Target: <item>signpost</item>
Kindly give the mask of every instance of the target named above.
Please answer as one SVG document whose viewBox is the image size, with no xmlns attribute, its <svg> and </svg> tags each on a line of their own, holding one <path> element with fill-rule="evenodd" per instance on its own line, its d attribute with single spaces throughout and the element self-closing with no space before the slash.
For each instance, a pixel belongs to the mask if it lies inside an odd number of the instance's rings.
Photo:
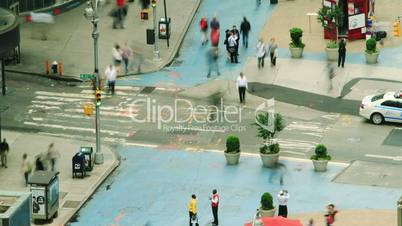
<svg viewBox="0 0 402 226">
<path fill-rule="evenodd" d="M 94 79 L 97 77 L 93 74 L 80 74 L 80 78 L 86 80 L 84 79 L 91 80 L 89 79 Z"/>
</svg>

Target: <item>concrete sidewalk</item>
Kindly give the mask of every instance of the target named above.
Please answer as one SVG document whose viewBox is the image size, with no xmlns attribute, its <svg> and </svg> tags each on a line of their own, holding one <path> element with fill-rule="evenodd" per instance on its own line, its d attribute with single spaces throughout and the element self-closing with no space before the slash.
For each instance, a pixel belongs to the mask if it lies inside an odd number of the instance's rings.
<svg viewBox="0 0 402 226">
<path fill-rule="evenodd" d="M 6 70 L 37 74 L 45 74 L 45 61 L 49 59 L 52 63 L 53 60 L 63 63 L 63 73 L 66 77 L 70 76 L 79 78 L 79 75 L 83 73 L 92 73 L 94 69 L 92 29 L 92 24 L 82 15 L 87 4 L 83 4 L 77 8 L 55 17 L 55 24 L 44 24 L 28 23 L 22 22 L 21 27 L 21 64 L 7 66 Z M 113 18 L 108 15 L 111 10 L 115 7 L 114 1 L 110 1 L 110 3 L 103 6 L 100 11 L 100 15 L 99 31 L 100 35 L 99 42 L 99 58 L 100 72 L 103 72 L 105 67 L 112 62 L 112 49 L 115 43 L 119 43 L 121 46 L 126 42 L 133 48 L 135 57 L 143 56 L 144 60 L 142 67 L 142 72 L 158 71 L 172 60 L 177 52 L 201 0 L 178 0 L 168 2 L 167 7 L 168 17 L 172 19 L 171 30 L 170 47 L 168 48 L 165 40 L 159 40 L 159 45 L 161 61 L 153 61 L 153 45 L 146 45 L 146 28 L 153 28 L 152 13 L 150 9 L 149 20 L 140 20 L 140 5 L 128 2 L 128 14 L 125 20 L 125 29 L 112 29 L 112 22 Z M 157 6 L 157 17 L 158 19 L 164 16 L 163 5 L 161 1 Z M 45 33 L 47 37 L 46 41 L 41 40 L 41 32 Z"/>
<path fill-rule="evenodd" d="M 78 151 L 80 146 L 95 146 L 92 144 L 81 141 L 56 138 L 51 136 L 28 133 L 20 133 L 9 131 L 2 131 L 2 137 L 6 138 L 10 146 L 10 151 L 8 155 L 8 168 L 0 168 L 0 190 L 25 191 L 29 191 L 29 186 L 25 188 L 23 173 L 21 170 L 22 157 L 23 153 L 27 153 L 30 159 L 34 162 L 34 156 L 42 152 L 46 152 L 49 144 L 53 141 L 61 156 L 56 163 L 56 169 L 60 172 L 59 176 L 60 186 L 59 213 L 57 218 L 47 225 L 52 225 L 59 226 L 67 223 L 95 191 L 97 188 L 118 165 L 118 159 L 108 146 L 101 147 L 104 154 L 104 164 L 100 165 L 95 165 L 93 170 L 84 179 L 76 178 L 72 179 L 72 156 Z"/>
<path fill-rule="evenodd" d="M 210 225 L 212 216 L 209 198 L 212 189 L 216 188 L 220 194 L 219 225 L 226 226 L 234 226 L 243 225 L 251 219 L 259 205 L 261 194 L 269 191 L 274 197 L 274 206 L 278 205 L 276 194 L 282 189 L 287 189 L 291 196 L 288 203 L 289 217 L 299 219 L 304 223 L 311 218 L 316 219 L 316 225 L 323 225 L 323 216 L 326 203 L 334 203 L 339 211 L 335 225 L 341 226 L 364 225 L 376 226 L 380 225 L 389 226 L 395 225 L 396 213 L 396 201 L 400 195 L 401 189 L 354 185 L 352 182 L 346 184 L 333 181 L 334 177 L 343 173 L 346 164 L 330 162 L 328 171 L 324 173 L 314 172 L 311 160 L 303 160 L 280 157 L 280 161 L 284 166 L 275 169 L 263 168 L 258 154 L 241 153 L 240 163 L 235 166 L 227 166 L 222 150 L 210 151 L 186 151 L 159 147 L 155 149 L 127 147 L 122 147 L 119 151 L 123 160 L 121 165 L 112 178 L 108 179 L 105 183 L 81 211 L 77 221 L 72 223 L 73 226 L 104 225 L 182 225 L 188 224 L 187 204 L 192 194 L 196 194 L 198 202 L 198 213 L 200 225 Z M 373 197 L 381 201 L 373 202 Z M 104 189 L 108 185 L 110 189 Z"/>
</svg>

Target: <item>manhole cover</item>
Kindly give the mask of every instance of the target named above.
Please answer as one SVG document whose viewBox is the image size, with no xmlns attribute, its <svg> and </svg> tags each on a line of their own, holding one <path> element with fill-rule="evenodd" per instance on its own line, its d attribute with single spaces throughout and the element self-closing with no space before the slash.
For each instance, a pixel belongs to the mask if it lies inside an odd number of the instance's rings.
<svg viewBox="0 0 402 226">
<path fill-rule="evenodd" d="M 63 208 L 77 208 L 80 204 L 80 202 L 78 201 L 74 201 L 68 200 L 63 204 Z"/>
<path fill-rule="evenodd" d="M 402 146 L 402 129 L 396 128 L 392 130 L 384 141 L 383 144 L 384 145 L 401 146 Z"/>
<path fill-rule="evenodd" d="M 146 87 L 142 89 L 140 93 L 143 94 L 149 94 L 155 90 L 155 87 Z"/>
</svg>

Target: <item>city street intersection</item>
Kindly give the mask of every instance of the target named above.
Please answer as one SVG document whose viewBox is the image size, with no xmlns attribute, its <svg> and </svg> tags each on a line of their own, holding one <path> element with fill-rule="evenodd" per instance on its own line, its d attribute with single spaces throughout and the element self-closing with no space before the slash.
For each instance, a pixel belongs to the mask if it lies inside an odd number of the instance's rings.
<svg viewBox="0 0 402 226">
<path fill-rule="evenodd" d="M 221 4 L 213 0 L 192 0 L 179 15 L 174 15 L 178 30 L 173 30 L 172 47 L 168 48 L 160 41 L 162 61 L 152 61 L 152 46 L 146 46 L 143 31 L 151 21 L 139 21 L 138 17 L 128 15 L 126 30 L 113 30 L 110 26 L 111 18 L 106 15 L 112 4 L 105 5 L 101 14 L 101 71 L 111 60 L 111 49 L 114 43 L 128 41 L 137 53 L 145 58 L 143 74 L 131 72 L 117 80 L 115 96 L 108 94 L 106 88 L 102 90 L 101 129 L 102 144 L 107 151 L 108 164 L 96 178 L 97 185 L 103 181 L 94 194 L 79 200 L 80 204 L 63 221 L 71 225 L 131 225 L 135 226 L 170 225 L 188 225 L 187 203 L 194 192 L 198 198 L 200 225 L 211 225 L 212 215 L 208 198 L 214 187 L 221 194 L 220 225 L 241 225 L 251 220 L 259 206 L 261 194 L 267 192 L 273 194 L 276 206 L 276 194 L 282 189 L 289 190 L 291 197 L 288 204 L 290 217 L 301 220 L 304 225 L 312 217 L 318 226 L 324 224 L 324 209 L 326 204 L 334 203 L 340 212 L 334 225 L 351 226 L 356 225 L 396 225 L 396 204 L 402 193 L 402 127 L 394 122 L 375 125 L 359 116 L 359 107 L 363 96 L 399 90 L 402 86 L 402 55 L 397 38 L 389 37 L 395 45 L 382 49 L 379 65 L 366 65 L 362 54 L 355 51 L 363 42 L 350 43 L 352 52 L 347 56 L 345 68 L 335 68 L 336 76 L 331 82 L 327 77 L 325 53 L 307 49 L 302 59 L 291 59 L 287 49 L 288 35 L 269 33 L 279 28 L 271 23 L 284 8 L 297 12 L 300 1 L 279 1 L 279 5 L 271 5 L 265 0 L 259 8 L 254 4 L 245 4 L 243 0 L 228 0 Z M 67 169 L 62 178 L 68 177 L 71 158 L 78 144 L 95 145 L 95 116 L 84 115 L 84 105 L 94 101 L 92 83 L 79 81 L 79 73 L 88 73 L 92 66 L 89 22 L 80 17 L 84 5 L 58 16 L 49 33 L 50 40 L 40 42 L 29 35 L 36 29 L 25 23 L 22 28 L 23 45 L 27 50 L 24 63 L 7 67 L 7 95 L 2 97 L 0 105 L 9 107 L 1 116 L 1 127 L 8 133 L 37 142 L 33 148 L 42 149 L 53 139 L 64 145 L 76 140 L 72 146 L 58 147 L 66 154 L 61 157 L 61 170 Z M 258 152 L 263 140 L 257 137 L 255 117 L 259 107 L 271 98 L 275 99 L 274 111 L 283 115 L 286 127 L 275 138 L 280 145 L 280 167 L 272 169 L 262 167 Z M 200 46 L 199 20 L 205 16 L 212 18 L 215 14 L 219 18 L 221 29 L 219 64 L 221 75 L 207 78 L 208 65 L 206 55 L 210 45 Z M 240 47 L 240 64 L 230 64 L 227 60 L 223 43 L 224 31 L 234 24 L 239 26 L 243 15 L 249 19 L 252 27 L 249 48 Z M 269 38 L 273 36 L 280 40 L 278 66 L 258 69 L 254 49 L 259 37 Z M 226 138 L 233 134 L 241 139 L 241 160 L 238 166 L 226 166 L 223 152 L 226 147 Z M 326 173 L 315 173 L 310 158 L 316 145 L 325 143 L 332 158 Z M 43 61 L 45 57 L 65 59 L 66 74 L 63 81 L 43 76 Z M 245 105 L 239 104 L 235 81 L 241 70 L 250 82 Z M 13 151 L 13 147 L 21 147 L 23 138 L 10 141 L 13 169 L 2 169 L 0 179 L 8 178 L 7 170 L 18 170 L 18 161 L 24 150 Z M 307 17 L 303 21 L 281 22 L 288 29 L 293 26 L 307 27 Z M 167 6 L 171 15 L 177 12 L 183 4 L 181 0 Z M 323 31 L 316 23 L 312 34 L 306 34 L 307 39 L 313 39 Z M 15 190 L 27 190 L 19 180 L 9 180 Z M 69 181 L 61 186 L 61 191 L 68 195 Z M 72 36 L 61 36 L 65 25 Z M 228 121 L 224 116 L 230 113 L 229 108 L 236 111 Z M 139 16 L 137 4 L 129 7 Z M 37 135 L 38 139 L 24 135 L 26 133 Z M 207 108 L 206 112 L 196 112 L 202 107 Z M 114 164 L 114 159 L 121 161 L 119 166 Z M 95 182 L 87 182 L 92 189 Z M 162 6 L 157 15 L 162 15 Z M 329 90 L 329 81 L 334 88 Z"/>
</svg>

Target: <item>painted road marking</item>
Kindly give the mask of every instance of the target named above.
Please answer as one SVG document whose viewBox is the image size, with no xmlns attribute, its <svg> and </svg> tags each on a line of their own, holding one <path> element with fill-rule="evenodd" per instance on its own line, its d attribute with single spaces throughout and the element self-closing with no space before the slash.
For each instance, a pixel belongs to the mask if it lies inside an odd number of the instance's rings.
<svg viewBox="0 0 402 226">
<path fill-rule="evenodd" d="M 369 154 L 365 154 L 366 157 L 374 158 L 387 159 L 397 161 L 402 161 L 402 156 L 391 156 L 383 155 Z"/>
<path fill-rule="evenodd" d="M 95 133 L 95 128 L 86 128 L 69 126 L 54 124 L 39 123 L 28 121 L 24 121 L 24 124 L 27 125 L 35 126 L 40 127 L 44 127 L 56 129 L 71 130 L 75 131 L 88 132 Z M 101 129 L 100 132 L 102 133 L 106 133 L 112 136 L 115 135 L 123 137 L 129 137 L 130 135 L 130 133 L 126 133 L 117 131 Z"/>
</svg>

